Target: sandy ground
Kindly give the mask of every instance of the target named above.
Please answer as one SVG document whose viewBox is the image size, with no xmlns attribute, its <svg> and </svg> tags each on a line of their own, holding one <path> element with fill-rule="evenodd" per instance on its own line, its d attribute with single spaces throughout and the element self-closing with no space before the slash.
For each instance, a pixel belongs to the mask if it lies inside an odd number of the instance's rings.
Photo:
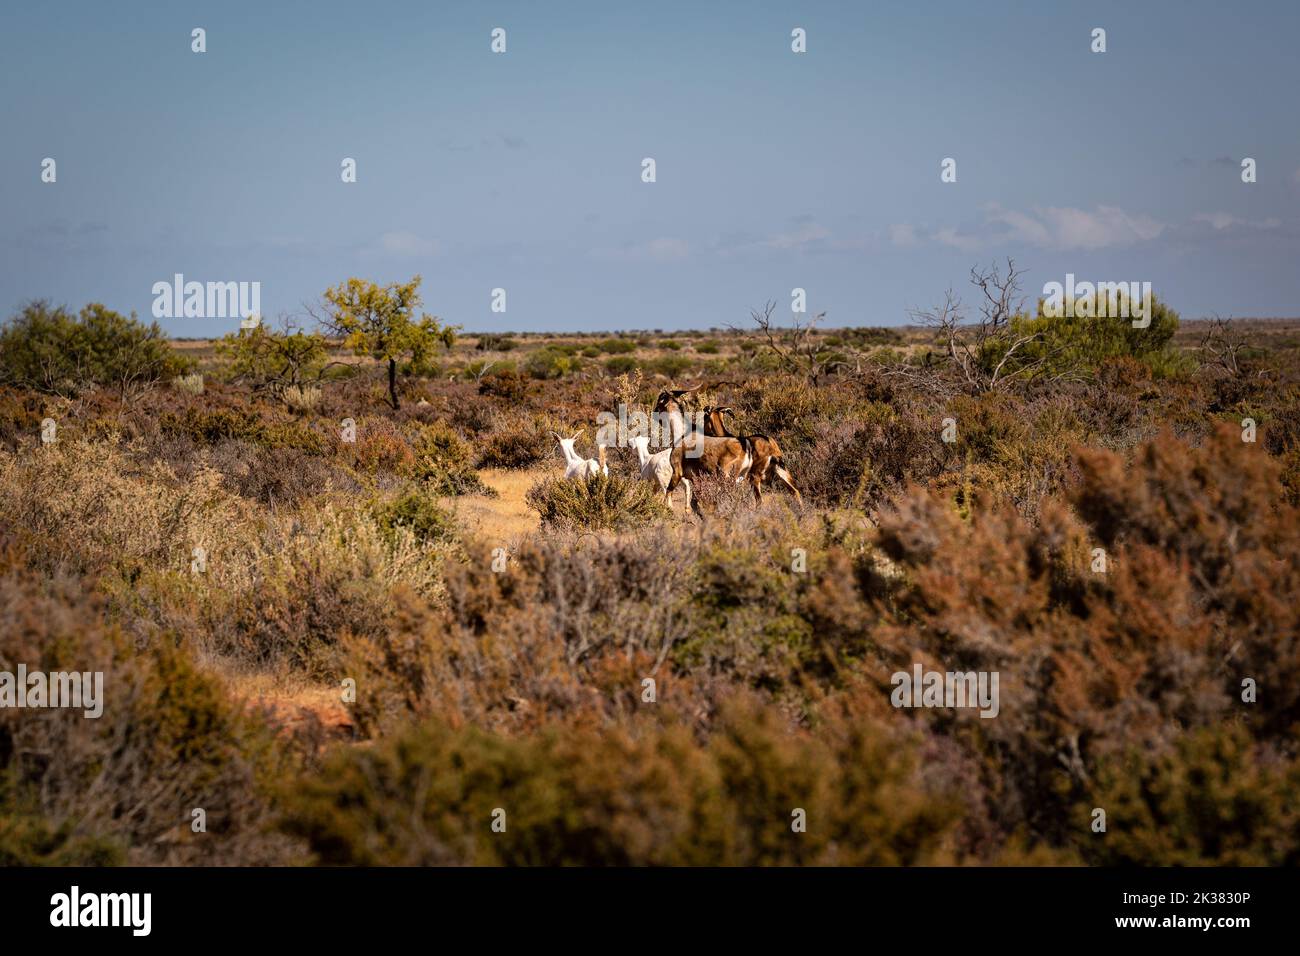
<svg viewBox="0 0 1300 956">
<path fill-rule="evenodd" d="M 479 471 L 480 479 L 499 493 L 499 497 L 470 496 L 449 502 L 456 512 L 461 525 L 473 536 L 489 541 L 499 541 L 501 546 L 511 548 L 518 544 L 519 538 L 538 529 L 538 515 L 529 509 L 524 499 L 529 488 L 544 477 L 562 472 L 562 462 L 557 461 L 542 463 L 528 470 L 484 469 Z"/>
<path fill-rule="evenodd" d="M 355 735 L 352 717 L 342 699 L 343 687 L 326 684 L 314 684 L 302 679 L 288 681 L 269 674 L 232 671 L 220 661 L 205 661 L 206 665 L 222 677 L 232 697 L 251 711 L 267 711 L 272 722 L 280 725 L 282 733 L 314 732 L 324 739 L 350 739 Z"/>
</svg>

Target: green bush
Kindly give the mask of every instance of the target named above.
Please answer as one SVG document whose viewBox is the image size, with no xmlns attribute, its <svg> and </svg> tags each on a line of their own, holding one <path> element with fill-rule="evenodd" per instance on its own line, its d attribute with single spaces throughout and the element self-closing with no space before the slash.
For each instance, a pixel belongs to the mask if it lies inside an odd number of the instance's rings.
<svg viewBox="0 0 1300 956">
<path fill-rule="evenodd" d="M 612 376 L 616 375 L 629 374 L 640 367 L 640 363 L 634 356 L 620 355 L 607 359 L 603 364 L 606 373 Z"/>
<path fill-rule="evenodd" d="M 669 512 L 656 488 L 646 481 L 613 475 L 598 475 L 589 479 L 548 478 L 533 486 L 526 494 L 526 501 L 539 515 L 543 524 L 566 529 L 625 531 L 640 527 L 667 516 Z"/>
<path fill-rule="evenodd" d="M 905 340 L 903 336 L 897 329 L 882 327 L 856 327 L 841 329 L 840 336 L 845 342 L 860 347 L 884 345 L 899 345 L 904 344 Z"/>
<path fill-rule="evenodd" d="M 518 346 L 516 340 L 506 335 L 490 333 L 483 333 L 478 338 L 475 348 L 482 351 L 510 351 Z"/>
<path fill-rule="evenodd" d="M 562 378 L 580 369 L 581 361 L 558 347 L 548 346 L 531 353 L 524 364 L 525 372 L 534 379 L 545 380 Z"/>
<path fill-rule="evenodd" d="M 661 374 L 670 379 L 675 379 L 690 369 L 694 363 L 687 356 L 673 355 L 668 355 L 656 358 L 646 363 L 646 370 L 651 373 Z"/>
<path fill-rule="evenodd" d="M 457 534 L 454 516 L 426 494 L 412 489 L 394 500 L 376 505 L 373 512 L 377 522 L 390 542 L 396 542 L 398 529 L 408 530 L 420 543 L 454 542 Z"/>
<path fill-rule="evenodd" d="M 635 351 L 638 346 L 635 340 L 620 338 L 608 338 L 596 343 L 596 347 L 607 354 L 613 355 L 629 353 Z"/>
<path fill-rule="evenodd" d="M 1010 363 L 1022 367 L 1041 362 L 1046 374 L 1076 369 L 1095 370 L 1109 359 L 1122 356 L 1133 358 L 1168 369 L 1178 364 L 1166 354 L 1179 323 L 1178 313 L 1153 296 L 1150 303 L 1149 324 L 1144 328 L 1134 328 L 1131 319 L 1112 314 L 1103 317 L 1067 316 L 1052 317 L 1045 314 L 1046 303 L 1040 299 L 1037 316 L 1020 315 L 1012 318 L 1007 335 L 992 340 L 980 359 L 981 365 L 990 371 L 1002 360 L 1011 342 L 1027 335 L 1038 334 L 1039 338 L 1018 349 Z"/>
<path fill-rule="evenodd" d="M 740 698 L 725 705 L 718 732 L 702 745 L 686 726 L 647 727 L 638 733 L 621 727 L 563 726 L 515 739 L 429 721 L 373 748 L 336 753 L 319 774 L 295 784 L 287 795 L 287 832 L 306 839 L 320 863 L 335 865 L 890 865 L 952 862 L 948 846 L 961 815 L 953 781 L 927 785 L 915 753 L 879 720 L 837 719 L 820 737 L 791 731 L 773 709 Z M 794 828 L 800 810 L 806 817 L 806 830 Z"/>
<path fill-rule="evenodd" d="M 411 477 L 425 484 L 429 492 L 440 495 L 480 494 L 495 497 L 497 492 L 482 482 L 473 465 L 472 448 L 445 422 L 439 421 L 419 428 L 413 442 L 415 461 L 411 468 Z"/>
<path fill-rule="evenodd" d="M 1228 725 L 1191 732 L 1179 737 L 1172 749 L 1158 756 L 1135 749 L 1100 766 L 1090 799 L 1076 807 L 1077 848 L 1089 863 L 1116 866 L 1199 866 L 1208 862 L 1221 866 L 1293 866 L 1300 862 L 1300 812 L 1293 798 L 1300 781 L 1300 765 L 1273 760 L 1251 740 L 1244 726 Z M 1107 830 L 1102 835 L 1091 831 L 1091 808 L 1105 809 Z"/>
<path fill-rule="evenodd" d="M 128 318 L 97 303 L 88 304 L 75 316 L 62 307 L 52 307 L 42 300 L 27 305 L 0 330 L 0 382 L 70 397 L 96 384 L 124 390 L 189 373 L 192 363 L 173 352 L 161 328 L 155 323 L 146 326 L 133 316 Z"/>
<path fill-rule="evenodd" d="M 227 335 L 216 346 L 217 355 L 226 362 L 226 373 L 231 380 L 250 384 L 255 388 L 271 388 L 276 390 L 299 386 L 309 380 L 318 378 L 326 363 L 327 354 L 325 338 L 318 333 L 306 333 L 289 327 L 279 332 L 260 324 L 254 328 Z"/>
</svg>

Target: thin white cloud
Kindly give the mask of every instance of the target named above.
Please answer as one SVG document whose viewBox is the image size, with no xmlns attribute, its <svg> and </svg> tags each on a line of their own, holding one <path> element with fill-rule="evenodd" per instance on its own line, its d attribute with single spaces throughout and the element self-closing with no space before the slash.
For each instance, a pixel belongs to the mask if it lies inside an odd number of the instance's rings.
<svg viewBox="0 0 1300 956">
<path fill-rule="evenodd" d="M 919 241 L 916 227 L 908 223 L 896 223 L 888 226 L 888 237 L 891 244 L 898 247 L 909 247 L 917 245 Z"/>
<path fill-rule="evenodd" d="M 770 236 L 761 242 L 761 245 L 774 249 L 783 250 L 802 249 L 812 244 L 822 242 L 831 238 L 832 234 L 829 229 L 813 221 L 804 221 L 791 230 Z"/>
<path fill-rule="evenodd" d="M 1193 216 L 1193 221 L 1208 223 L 1214 230 L 1219 231 L 1227 229 L 1246 229 L 1265 230 L 1276 229 L 1281 226 L 1281 220 L 1273 217 L 1261 220 L 1250 220 L 1237 217 L 1225 212 L 1203 213 Z"/>
<path fill-rule="evenodd" d="M 590 253 L 593 257 L 607 260 L 624 261 L 670 261 L 682 259 L 689 255 L 690 247 L 686 240 L 672 237 L 659 237 L 645 242 L 637 243 L 629 243 L 615 247 L 605 247 L 592 249 Z"/>
<path fill-rule="evenodd" d="M 383 234 L 375 241 L 362 250 L 362 254 L 369 257 L 380 256 L 407 258 L 428 257 L 437 256 L 441 251 L 441 245 L 437 240 L 429 239 L 407 231 L 391 231 Z"/>
<path fill-rule="evenodd" d="M 788 226 L 783 230 L 765 235 L 756 235 L 748 233 L 734 233 L 719 237 L 709 246 L 718 254 L 725 257 L 782 252 L 793 252 L 812 255 L 830 253 L 855 253 L 866 249 L 869 244 L 867 239 L 856 237 L 837 237 L 831 229 L 817 222 L 811 216 L 803 215 L 790 220 Z"/>
<path fill-rule="evenodd" d="M 662 237 L 650 241 L 645 247 L 646 254 L 652 259 L 661 260 L 684 258 L 689 252 L 689 245 L 685 240 L 667 237 Z"/>
<path fill-rule="evenodd" d="M 889 240 L 895 245 L 908 245 L 924 241 L 933 242 L 967 252 L 975 252 L 1012 243 L 1054 250 L 1091 250 L 1147 242 L 1159 237 L 1167 230 L 1166 224 L 1141 214 L 1130 213 L 1115 206 L 1099 206 L 1092 210 L 1069 207 L 1036 207 L 1026 210 L 1014 210 L 991 205 L 985 208 L 979 221 L 958 226 L 948 225 L 930 228 L 911 223 L 893 224 L 888 229 Z"/>
<path fill-rule="evenodd" d="M 990 212 L 991 221 L 1005 225 L 1010 231 L 1009 238 L 1040 247 L 1062 250 L 1092 250 L 1115 246 L 1123 246 L 1156 239 L 1164 230 L 1166 225 L 1148 216 L 1130 213 L 1116 206 L 1099 206 L 1091 211 L 1070 207 L 1037 207 L 1029 212 L 1018 212 L 995 209 Z"/>
<path fill-rule="evenodd" d="M 956 227 L 942 227 L 934 231 L 933 236 L 934 240 L 942 244 L 967 252 L 974 252 L 986 245 L 986 240 L 979 236 L 960 232 Z"/>
<path fill-rule="evenodd" d="M 1209 223 L 1215 230 L 1225 228 L 1237 221 L 1233 216 L 1227 213 L 1220 212 L 1209 214 L 1203 213 L 1195 216 L 1193 221 Z"/>
</svg>

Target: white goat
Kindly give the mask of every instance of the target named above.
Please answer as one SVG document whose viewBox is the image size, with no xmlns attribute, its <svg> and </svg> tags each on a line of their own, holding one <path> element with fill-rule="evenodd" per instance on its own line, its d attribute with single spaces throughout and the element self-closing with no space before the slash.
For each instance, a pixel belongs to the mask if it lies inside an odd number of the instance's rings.
<svg viewBox="0 0 1300 956">
<path fill-rule="evenodd" d="M 670 495 L 668 488 L 673 472 L 671 458 L 673 447 L 665 448 L 653 454 L 649 452 L 649 438 L 645 436 L 636 436 L 633 440 L 638 454 L 642 480 L 655 482 L 664 496 L 665 505 L 669 503 Z"/>
<path fill-rule="evenodd" d="M 586 479 L 601 474 L 608 476 L 608 467 L 605 461 L 605 450 L 603 445 L 598 445 L 598 459 L 586 459 L 582 457 L 575 451 L 574 444 L 581 435 L 580 431 L 570 438 L 562 438 L 557 433 L 552 433 L 558 442 L 566 462 L 565 479 L 580 478 Z"/>
</svg>

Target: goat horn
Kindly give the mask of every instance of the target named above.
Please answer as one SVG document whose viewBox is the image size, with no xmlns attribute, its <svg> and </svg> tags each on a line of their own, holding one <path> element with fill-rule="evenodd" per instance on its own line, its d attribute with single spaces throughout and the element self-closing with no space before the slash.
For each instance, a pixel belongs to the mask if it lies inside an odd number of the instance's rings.
<svg viewBox="0 0 1300 956">
<path fill-rule="evenodd" d="M 689 388 L 679 389 L 674 389 L 672 393 L 676 396 L 679 396 L 691 393 L 696 391 L 703 387 L 705 383 L 701 382 L 694 386 Z"/>
</svg>

